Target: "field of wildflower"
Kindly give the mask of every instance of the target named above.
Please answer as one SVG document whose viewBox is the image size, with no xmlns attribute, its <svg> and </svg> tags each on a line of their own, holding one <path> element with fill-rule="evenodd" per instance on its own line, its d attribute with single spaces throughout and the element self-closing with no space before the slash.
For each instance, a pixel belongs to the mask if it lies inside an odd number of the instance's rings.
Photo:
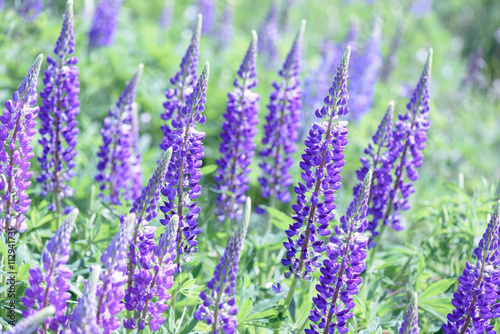
<svg viewBox="0 0 500 334">
<path fill-rule="evenodd" d="M 78 334 L 106 333 L 321 334 L 346 333 L 496 333 L 500 328 L 500 117 L 500 5 L 497 1 L 367 0 L 146 0 L 0 0 L 0 333 L 18 334 L 37 333 Z"/>
</svg>

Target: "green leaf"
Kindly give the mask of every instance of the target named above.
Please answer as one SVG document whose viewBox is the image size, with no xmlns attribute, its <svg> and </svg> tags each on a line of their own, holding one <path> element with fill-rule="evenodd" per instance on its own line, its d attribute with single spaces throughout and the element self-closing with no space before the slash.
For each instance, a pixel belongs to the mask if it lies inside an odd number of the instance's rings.
<svg viewBox="0 0 500 334">
<path fill-rule="evenodd" d="M 199 323 L 195 318 L 192 318 L 191 321 L 186 324 L 179 333 L 180 334 L 187 334 L 191 333 L 194 328 L 197 327 L 198 324 L 202 324 L 206 326 L 208 326 L 207 325 L 203 323 Z"/>
<path fill-rule="evenodd" d="M 419 296 L 419 300 L 421 301 L 435 296 L 445 292 L 449 289 L 450 286 L 456 282 L 456 279 L 452 278 L 450 279 L 446 279 L 438 281 L 432 284 Z"/>
<path fill-rule="evenodd" d="M 420 288 L 422 280 L 422 274 L 425 267 L 425 260 L 423 255 L 420 255 L 417 267 L 416 289 L 416 292 L 418 292 Z"/>
<path fill-rule="evenodd" d="M 240 322 L 251 312 L 252 306 L 252 300 L 250 299 L 245 299 L 241 304 L 238 309 L 237 319 L 239 323 Z"/>
<path fill-rule="evenodd" d="M 283 295 L 278 294 L 265 300 L 258 303 L 253 307 L 248 317 L 243 321 L 248 321 L 256 319 L 267 318 L 274 313 L 279 313 L 275 310 L 278 303 L 282 298 L 283 300 Z"/>
<path fill-rule="evenodd" d="M 278 229 L 283 230 L 285 230 L 289 227 L 287 226 L 294 223 L 293 219 L 288 215 L 287 214 L 276 209 L 268 206 L 264 206 L 267 212 L 271 217 L 271 221 L 273 225 L 275 225 Z"/>
<path fill-rule="evenodd" d="M 218 167 L 216 164 L 210 164 L 212 165 L 203 166 L 199 171 L 203 176 L 208 175 L 216 171 Z"/>
<path fill-rule="evenodd" d="M 427 299 L 423 301 L 419 301 L 419 307 L 430 309 L 431 309 L 439 313 L 439 314 L 446 315 L 452 311 L 454 307 L 451 303 L 451 298 L 435 298 L 431 299 Z"/>
</svg>

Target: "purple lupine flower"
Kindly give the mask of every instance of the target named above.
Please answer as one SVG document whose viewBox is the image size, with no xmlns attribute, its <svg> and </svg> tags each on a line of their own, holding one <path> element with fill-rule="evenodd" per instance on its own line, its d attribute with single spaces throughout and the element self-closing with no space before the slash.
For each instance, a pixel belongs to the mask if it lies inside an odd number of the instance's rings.
<svg viewBox="0 0 500 334">
<path fill-rule="evenodd" d="M 20 15 L 26 20 L 30 22 L 35 21 L 36 19 L 40 14 L 43 10 L 43 0 L 21 0 L 17 9 L 18 14 Z"/>
<path fill-rule="evenodd" d="M 226 48 L 231 42 L 234 32 L 233 18 L 234 16 L 234 5 L 231 0 L 227 0 L 220 20 L 217 27 L 216 36 L 218 43 L 221 48 Z"/>
<path fill-rule="evenodd" d="M 122 300 L 125 295 L 124 285 L 127 281 L 127 257 L 129 245 L 131 239 L 134 222 L 136 221 L 136 217 L 134 213 L 121 217 L 121 225 L 113 240 L 101 257 L 101 262 L 106 266 L 106 270 L 101 274 L 102 284 L 98 285 L 96 294 L 97 302 L 96 310 L 97 310 L 96 320 L 97 324 L 104 329 L 103 333 L 110 334 L 121 326 L 117 315 L 124 307 Z"/>
<path fill-rule="evenodd" d="M 443 333 L 496 333 L 493 329 L 495 324 L 491 324 L 491 319 L 495 319 L 500 317 L 500 305 L 497 301 L 497 292 L 500 286 L 500 270 L 497 268 L 500 263 L 499 244 L 500 212 L 500 201 L 496 206 L 490 221 L 478 247 L 474 250 L 474 254 L 477 259 L 476 265 L 466 262 L 466 267 L 458 280 L 459 284 L 458 291 L 453 294 L 452 303 L 455 307 L 453 311 L 447 315 L 447 322 L 442 325 Z"/>
<path fill-rule="evenodd" d="M 101 273 L 101 267 L 97 265 L 93 265 L 90 269 L 90 274 L 88 279 L 84 284 L 82 296 L 79 300 L 77 306 L 73 311 L 69 318 L 70 325 L 68 329 L 65 330 L 64 334 L 78 334 L 99 333 L 99 327 L 97 324 L 97 320 L 96 316 L 97 312 L 97 301 L 96 296 L 97 286 L 99 282 L 99 278 Z"/>
<path fill-rule="evenodd" d="M 72 169 L 76 165 L 74 158 L 77 153 L 75 148 L 79 131 L 76 117 L 80 112 L 78 96 L 80 91 L 78 77 L 79 71 L 77 66 L 78 58 L 73 56 L 75 49 L 75 45 L 73 25 L 73 0 L 68 0 L 65 11 L 61 33 L 54 49 L 55 58 L 47 57 L 48 67 L 43 76 L 45 88 L 40 95 L 42 99 L 39 115 L 41 122 L 40 133 L 42 137 L 39 142 L 43 148 L 43 154 L 37 158 L 41 165 L 41 174 L 37 177 L 37 181 L 42 187 L 41 195 L 45 197 L 51 195 L 52 199 L 48 209 L 61 213 L 63 199 L 72 196 L 74 192 L 68 183 L 76 174 Z M 72 206 L 64 207 L 64 213 L 71 212 Z"/>
<path fill-rule="evenodd" d="M 5 334 L 21 334 L 32 333 L 37 330 L 37 328 L 49 317 L 55 314 L 55 308 L 52 306 L 48 306 L 36 312 L 30 316 L 19 321 L 15 327 L 7 331 Z"/>
<path fill-rule="evenodd" d="M 164 6 L 162 10 L 162 13 L 160 19 L 160 24 L 162 28 L 166 30 L 169 29 L 172 23 L 174 13 L 174 9 L 175 1 L 173 0 L 165 0 Z"/>
<path fill-rule="evenodd" d="M 171 131 L 171 124 L 174 119 L 176 119 L 178 123 L 181 119 L 181 110 L 186 104 L 186 98 L 193 92 L 197 77 L 196 69 L 198 65 L 199 46 L 202 23 L 202 15 L 199 14 L 192 36 L 191 41 L 180 65 L 180 69 L 174 76 L 170 78 L 170 83 L 172 87 L 165 92 L 166 99 L 163 105 L 166 111 L 160 116 L 165 122 L 163 126 L 161 126 L 164 136 L 163 142 L 159 145 L 162 149 L 166 149 L 161 145 L 168 139 L 166 138 Z"/>
<path fill-rule="evenodd" d="M 262 194 L 264 198 L 276 199 L 286 204 L 290 199 L 289 188 L 293 181 L 289 171 L 294 162 L 292 154 L 297 150 L 296 142 L 298 138 L 298 128 L 300 124 L 300 113 L 302 94 L 302 90 L 300 86 L 300 60 L 305 21 L 302 21 L 301 27 L 283 66 L 279 73 L 282 79 L 281 83 L 273 82 L 274 90 L 271 94 L 268 108 L 269 112 L 264 127 L 264 135 L 262 141 L 262 148 L 259 154 L 262 160 L 259 165 L 263 171 L 258 180 L 262 188 Z"/>
<path fill-rule="evenodd" d="M 411 299 L 407 310 L 404 316 L 399 332 L 399 334 L 419 334 L 418 325 L 418 293 L 414 292 Z"/>
<path fill-rule="evenodd" d="M 30 186 L 32 174 L 29 170 L 30 164 L 29 160 L 34 156 L 31 140 L 36 133 L 36 119 L 39 109 L 35 106 L 37 97 L 36 86 L 41 64 L 44 56 L 40 54 L 34 61 L 20 87 L 13 95 L 12 99 L 6 101 L 4 109 L 0 118 L 0 195 L 2 199 L 0 203 L 0 233 L 4 230 L 11 232 L 14 228 L 22 234 L 26 229 L 25 216 L 31 202 L 25 191 Z"/>
<path fill-rule="evenodd" d="M 350 107 L 351 115 L 354 119 L 358 119 L 370 109 L 373 102 L 373 98 L 380 68 L 382 64 L 381 49 L 381 31 L 379 24 L 375 23 L 372 34 L 363 46 L 362 50 L 358 49 L 356 53 L 352 56 L 351 67 L 352 79 L 349 85 L 349 93 L 352 101 Z"/>
<path fill-rule="evenodd" d="M 257 48 L 257 32 L 252 31 L 253 37 L 236 77 L 234 83 L 235 88 L 233 92 L 228 94 L 228 101 L 225 115 L 223 114 L 225 121 L 222 127 L 220 148 L 221 158 L 217 160 L 218 170 L 214 179 L 218 184 L 217 189 L 221 192 L 217 198 L 218 207 L 215 213 L 220 221 L 224 221 L 227 217 L 231 219 L 241 219 L 242 207 L 246 200 L 249 181 L 248 174 L 252 171 L 249 167 L 255 150 L 254 137 L 257 131 L 259 103 L 260 94 L 251 91 L 257 84 L 256 66 Z"/>
<path fill-rule="evenodd" d="M 138 105 L 134 102 L 132 105 L 132 151 L 130 159 L 131 185 L 130 190 L 132 194 L 136 194 L 135 198 L 141 193 L 143 177 L 142 174 L 143 173 L 141 165 L 142 158 L 139 143 L 140 136 L 139 131 L 139 124 Z"/>
<path fill-rule="evenodd" d="M 372 184 L 370 188 L 368 215 L 372 215 L 367 228 L 372 234 L 372 238 L 376 236 L 380 233 L 376 230 L 379 221 L 383 218 L 388 200 L 388 191 L 393 181 L 392 172 L 394 162 L 391 155 L 390 148 L 393 144 L 392 130 L 393 126 L 394 101 L 390 102 L 382 120 L 376 132 L 372 138 L 373 144 L 370 142 L 364 152 L 368 157 L 361 156 L 362 167 L 356 172 L 359 183 L 353 190 L 353 194 L 357 192 L 363 181 L 367 172 L 372 169 L 373 173 Z"/>
<path fill-rule="evenodd" d="M 118 15 L 122 4 L 122 0 L 100 0 L 97 6 L 93 19 L 91 28 L 89 34 L 89 47 L 92 48 L 111 45 L 113 43 L 118 21 Z"/>
<path fill-rule="evenodd" d="M 317 296 L 313 298 L 314 306 L 310 313 L 309 319 L 313 322 L 309 329 L 305 329 L 305 334 L 334 333 L 335 329 L 340 333 L 346 333 L 350 330 L 346 326 L 346 321 L 354 316 L 350 311 L 355 305 L 353 298 L 359 290 L 359 286 L 362 282 L 360 275 L 365 268 L 366 248 L 369 239 L 362 234 L 368 224 L 366 217 L 368 206 L 368 199 L 372 175 L 370 170 L 366 175 L 362 185 L 347 209 L 346 214 L 340 218 L 340 226 L 335 226 L 334 230 L 335 234 L 331 235 L 326 251 L 327 258 L 323 262 L 319 282 L 316 286 Z"/>
<path fill-rule="evenodd" d="M 140 243 L 139 250 L 140 254 L 139 265 L 135 270 L 133 277 L 133 286 L 129 287 L 124 298 L 126 311 L 137 311 L 138 317 L 131 317 L 124 320 L 124 327 L 127 329 L 133 329 L 138 328 L 139 331 L 143 330 L 147 324 L 153 332 L 157 331 L 166 319 L 162 314 L 167 310 L 168 306 L 167 301 L 172 297 L 168 292 L 174 283 L 173 276 L 176 269 L 174 262 L 177 256 L 176 249 L 177 234 L 179 218 L 177 215 L 173 215 L 165 228 L 165 232 L 161 235 L 157 246 L 154 239 L 155 230 L 154 226 L 144 230 L 139 237 Z"/>
<path fill-rule="evenodd" d="M 100 197 L 106 201 L 116 205 L 120 204 L 120 196 L 129 201 L 133 200 L 139 196 L 140 186 L 142 182 L 142 172 L 140 169 L 140 156 L 138 150 L 138 127 L 137 122 L 134 118 L 133 104 L 139 79 L 144 65 L 140 64 L 137 71 L 126 86 L 117 101 L 110 109 L 108 115 L 104 120 L 104 124 L 101 133 L 103 139 L 103 143 L 97 155 L 99 159 L 97 167 L 98 171 L 95 177 L 96 181 L 100 184 Z"/>
<path fill-rule="evenodd" d="M 259 37 L 258 52 L 265 57 L 265 63 L 270 67 L 274 64 L 278 56 L 278 47 L 277 45 L 279 37 L 279 22 L 278 11 L 276 7 L 275 1 L 272 1 L 269 10 L 268 14 L 266 18 L 262 24 L 259 29 Z"/>
<path fill-rule="evenodd" d="M 209 34 L 212 32 L 215 23 L 216 5 L 216 1 L 214 0 L 198 0 L 198 12 L 202 14 L 204 18 L 204 23 L 201 31 L 204 35 Z"/>
<path fill-rule="evenodd" d="M 71 298 L 69 279 L 72 277 L 73 273 L 66 265 L 69 259 L 71 250 L 70 243 L 71 234 L 79 211 L 75 208 L 67 217 L 51 239 L 47 243 L 42 255 L 41 263 L 40 267 L 31 268 L 29 280 L 30 287 L 26 289 L 25 295 L 22 299 L 23 304 L 27 309 L 22 311 L 23 317 L 28 317 L 36 312 L 50 305 L 54 306 L 56 310 L 54 317 L 47 318 L 38 333 L 45 333 L 50 329 L 57 332 L 60 324 L 66 324 L 69 317 L 65 315 L 67 308 L 66 302 Z"/>
<path fill-rule="evenodd" d="M 334 122 L 337 118 L 348 114 L 347 73 L 349 62 L 350 50 L 348 46 L 343 56 L 328 94 L 324 99 L 325 104 L 321 109 L 317 109 L 315 113 L 322 122 L 313 124 L 305 143 L 306 147 L 300 163 L 302 181 L 294 189 L 297 196 L 297 204 L 292 206 L 295 213 L 292 217 L 294 222 L 286 232 L 289 241 L 283 243 L 287 250 L 286 258 L 282 259 L 282 264 L 289 269 L 285 274 L 286 278 L 293 276 L 295 280 L 303 278 L 307 280 L 311 280 L 311 274 L 321 265 L 318 261 L 319 256 L 328 248 L 320 238 L 330 234 L 329 223 L 335 216 L 333 211 L 336 207 L 334 201 L 336 197 L 335 192 L 341 185 L 341 170 L 345 163 L 343 151 L 348 142 L 347 135 L 347 121 Z M 304 224 L 306 226 L 305 230 L 300 230 Z"/>
<path fill-rule="evenodd" d="M 198 252 L 196 236 L 202 231 L 197 225 L 197 220 L 200 209 L 196 200 L 202 191 L 199 182 L 202 175 L 199 170 L 202 164 L 202 159 L 204 155 L 202 141 L 205 136 L 204 132 L 197 131 L 196 124 L 203 124 L 207 121 L 203 113 L 206 101 L 206 94 L 209 72 L 209 66 L 207 62 L 192 93 L 187 97 L 186 104 L 182 109 L 180 121 L 173 119 L 171 132 L 166 136 L 163 146 L 172 148 L 172 158 L 166 174 L 164 187 L 161 192 L 165 199 L 164 203 L 160 208 L 165 218 L 159 221 L 166 226 L 172 215 L 178 214 L 179 218 L 179 224 L 177 240 L 178 267 L 180 271 L 180 261 L 181 255 L 186 262 L 190 260 L 189 255 Z"/>
<path fill-rule="evenodd" d="M 238 323 L 236 317 L 238 310 L 236 303 L 236 277 L 238 270 L 238 264 L 249 224 L 251 212 L 251 200 L 247 197 L 242 221 L 231 238 L 219 262 L 214 271 L 214 275 L 207 284 L 208 294 L 203 289 L 200 293 L 200 297 L 202 302 L 194 313 L 194 318 L 199 321 L 203 321 L 212 326 L 212 332 L 217 333 L 234 334 Z"/>
</svg>

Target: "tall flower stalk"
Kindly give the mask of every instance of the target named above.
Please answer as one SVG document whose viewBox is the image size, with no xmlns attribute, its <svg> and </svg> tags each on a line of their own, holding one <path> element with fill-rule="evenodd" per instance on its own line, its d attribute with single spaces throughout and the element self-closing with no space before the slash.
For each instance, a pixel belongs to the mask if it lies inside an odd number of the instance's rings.
<svg viewBox="0 0 500 334">
<path fill-rule="evenodd" d="M 36 119 L 39 109 L 35 107 L 37 96 L 36 88 L 43 55 L 39 55 L 34 61 L 21 85 L 13 95 L 11 100 L 7 100 L 0 119 L 0 195 L 2 199 L 0 203 L 0 232 L 14 229 L 21 233 L 26 230 L 25 215 L 31 202 L 25 191 L 31 184 L 30 179 L 33 173 L 29 171 L 30 164 L 29 160 L 34 156 L 31 140 L 36 133 Z"/>
<path fill-rule="evenodd" d="M 263 171 L 258 180 L 262 189 L 262 197 L 286 203 L 290 200 L 289 188 L 294 181 L 288 171 L 294 162 L 292 155 L 297 149 L 296 142 L 298 138 L 298 129 L 300 125 L 300 113 L 302 94 L 302 90 L 300 86 L 300 63 L 303 35 L 306 22 L 303 20 L 299 31 L 296 36 L 293 45 L 279 74 L 282 79 L 280 83 L 274 82 L 273 86 L 274 90 L 270 97 L 269 110 L 264 127 L 264 135 L 262 141 L 262 148 L 259 154 L 262 160 L 259 165 Z"/>
<path fill-rule="evenodd" d="M 254 155 L 255 144 L 254 137 L 257 132 L 259 102 L 260 94 L 251 91 L 257 86 L 256 62 L 257 54 L 257 32 L 252 31 L 253 37 L 236 77 L 234 81 L 235 90 L 228 94 L 228 101 L 226 111 L 223 115 L 225 119 L 220 136 L 222 140 L 219 149 L 222 157 L 216 161 L 219 168 L 214 179 L 217 183 L 217 189 L 221 192 L 217 198 L 217 209 L 215 213 L 220 221 L 227 219 L 240 219 L 247 196 L 246 192 L 248 188 L 251 159 Z"/>
<path fill-rule="evenodd" d="M 39 141 L 43 148 L 43 154 L 37 158 L 41 165 L 41 174 L 37 177 L 37 181 L 42 187 L 42 197 L 52 196 L 49 210 L 54 210 L 58 215 L 62 213 L 61 209 L 66 214 L 72 210 L 72 206 L 62 207 L 64 198 L 72 196 L 74 192 L 68 183 L 77 174 L 72 170 L 76 164 L 74 160 L 77 153 L 75 148 L 79 131 L 76 118 L 80 111 L 78 96 L 80 91 L 78 77 L 79 71 L 77 66 L 78 58 L 74 56 L 75 46 L 73 23 L 73 0 L 68 0 L 63 20 L 62 30 L 54 50 L 55 57 L 47 57 L 48 67 L 44 74 L 43 79 L 45 87 L 40 95 L 42 99 L 39 115 L 41 122 L 40 133 L 43 137 Z"/>
<path fill-rule="evenodd" d="M 37 333 L 46 333 L 50 329 L 54 331 L 58 331 L 59 325 L 65 324 L 69 317 L 66 314 L 67 306 L 67 302 L 72 295 L 68 292 L 70 288 L 69 279 L 72 277 L 73 273 L 66 265 L 69 259 L 71 250 L 70 243 L 71 234 L 79 211 L 75 208 L 67 217 L 51 239 L 47 243 L 42 255 L 41 265 L 30 269 L 29 283 L 30 287 L 26 289 L 25 295 L 22 299 L 23 304 L 27 309 L 22 311 L 24 317 L 28 317 L 50 305 L 54 306 L 56 310 L 54 317 L 47 318 Z"/>
<path fill-rule="evenodd" d="M 212 333 L 217 333 L 222 332 L 226 334 L 230 334 L 234 333 L 238 324 L 236 317 L 238 310 L 236 303 L 236 277 L 238 270 L 238 264 L 249 224 L 251 212 L 251 201 L 248 197 L 245 203 L 243 218 L 241 222 L 232 238 L 230 240 L 221 258 L 219 263 L 216 267 L 212 278 L 207 284 L 208 291 L 203 290 L 199 293 L 202 302 L 193 316 L 199 321 L 204 321 L 212 327 Z"/>
<path fill-rule="evenodd" d="M 205 21 L 201 31 L 205 35 L 209 34 L 213 31 L 215 23 L 216 17 L 216 5 L 217 1 L 213 0 L 198 0 L 198 11 L 202 14 L 205 19 Z"/>
<path fill-rule="evenodd" d="M 180 112 L 180 120 L 172 120 L 172 126 L 163 144 L 166 147 L 172 147 L 172 158 L 165 179 L 165 183 L 161 192 L 165 199 L 160 209 L 164 214 L 164 219 L 160 220 L 163 225 L 167 225 L 173 215 L 179 215 L 179 225 L 177 233 L 177 262 L 179 271 L 181 257 L 186 261 L 190 261 L 190 256 L 198 251 L 196 236 L 202 231 L 197 225 L 197 220 L 200 209 L 196 200 L 201 193 L 201 186 L 199 182 L 202 175 L 199 171 L 202 163 L 202 159 L 204 155 L 202 141 L 206 134 L 197 130 L 196 125 L 205 123 L 206 119 L 203 113 L 205 106 L 209 72 L 209 66 L 207 62 L 192 93 L 188 97 L 185 105 Z"/>
<path fill-rule="evenodd" d="M 259 30 L 259 37 L 258 52 L 266 57 L 266 64 L 270 67 L 274 64 L 278 56 L 278 49 L 277 45 L 279 37 L 279 21 L 278 10 L 275 1 L 272 1 L 269 8 L 269 11 L 266 17 Z"/>
<path fill-rule="evenodd" d="M 21 320 L 15 327 L 7 331 L 5 334 L 21 334 L 32 333 L 37 330 L 37 329 L 45 320 L 47 318 L 55 314 L 55 308 L 52 306 L 48 306 L 36 312 L 30 316 Z"/>
<path fill-rule="evenodd" d="M 140 185 L 142 182 L 142 171 L 140 167 L 140 154 L 138 150 L 138 128 L 137 115 L 134 114 L 134 101 L 138 82 L 144 66 L 141 63 L 137 71 L 126 86 L 117 101 L 110 109 L 108 115 L 104 120 L 104 125 L 101 131 L 103 142 L 97 155 L 98 157 L 97 173 L 95 179 L 99 183 L 100 197 L 111 204 L 119 205 L 121 196 L 128 201 L 132 201 L 140 195 Z"/>
<path fill-rule="evenodd" d="M 97 6 L 92 23 L 91 29 L 89 33 L 89 47 L 92 48 L 111 45 L 113 43 L 118 21 L 118 16 L 123 0 L 100 0 Z"/>
<path fill-rule="evenodd" d="M 412 296 L 408 307 L 403 319 L 399 332 L 399 334 L 419 334 L 418 327 L 418 295 L 415 291 Z"/>
</svg>

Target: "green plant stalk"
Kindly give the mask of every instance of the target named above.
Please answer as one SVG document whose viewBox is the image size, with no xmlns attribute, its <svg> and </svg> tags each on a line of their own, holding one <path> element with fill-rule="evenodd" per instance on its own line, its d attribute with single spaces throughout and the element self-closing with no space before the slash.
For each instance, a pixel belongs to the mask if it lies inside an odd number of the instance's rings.
<svg viewBox="0 0 500 334">
<path fill-rule="evenodd" d="M 288 308 L 293 298 L 294 292 L 295 292 L 298 280 L 294 276 L 293 280 L 283 306 L 282 309 L 278 315 L 278 319 L 282 317 L 288 310 Z M 282 322 L 282 320 L 278 320 L 278 321 L 275 326 L 275 328 L 273 332 L 275 334 L 279 334 L 280 329 Z"/>
</svg>

